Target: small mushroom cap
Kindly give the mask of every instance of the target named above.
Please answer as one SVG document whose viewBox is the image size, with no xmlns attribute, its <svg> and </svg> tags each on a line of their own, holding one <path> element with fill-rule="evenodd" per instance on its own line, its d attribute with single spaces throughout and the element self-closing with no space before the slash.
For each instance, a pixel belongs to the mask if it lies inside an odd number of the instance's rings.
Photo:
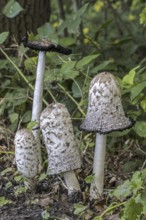
<svg viewBox="0 0 146 220">
<path fill-rule="evenodd" d="M 103 72 L 94 77 L 92 81 L 91 81 L 89 93 L 89 100 L 86 118 L 83 122 L 80 127 L 80 130 L 83 130 L 89 132 L 97 132 L 103 134 L 109 133 L 113 131 L 121 131 L 126 129 L 132 127 L 134 123 L 132 120 L 125 116 L 121 101 L 121 96 L 119 86 L 117 81 L 113 75 L 107 72 Z"/>
<path fill-rule="evenodd" d="M 53 43 L 51 40 L 43 38 L 42 40 L 34 41 L 30 41 L 29 42 L 28 37 L 26 34 L 24 37 L 23 35 L 22 41 L 24 45 L 24 47 L 27 47 L 31 49 L 39 51 L 52 52 L 57 52 L 63 54 L 68 55 L 72 53 L 72 50 L 68 48 L 63 47 L 60 45 Z"/>
<path fill-rule="evenodd" d="M 27 129 L 24 129 L 20 130 L 16 133 L 14 141 L 15 147 L 15 155 L 16 163 L 18 171 L 23 175 L 21 176 L 28 178 L 32 178 L 36 176 L 40 171 L 41 167 L 40 160 L 41 162 L 40 154 L 38 148 L 37 143 L 32 132 Z"/>
<path fill-rule="evenodd" d="M 68 171 L 76 169 L 81 167 L 81 162 L 79 150 L 74 136 L 72 124 L 69 112 L 68 111 L 64 105 L 59 103 L 55 103 L 57 104 L 50 104 L 46 109 L 45 108 L 41 114 L 40 121 L 40 127 L 42 132 L 44 143 L 48 153 L 48 173 L 54 175 L 52 174 L 57 174 Z"/>
</svg>

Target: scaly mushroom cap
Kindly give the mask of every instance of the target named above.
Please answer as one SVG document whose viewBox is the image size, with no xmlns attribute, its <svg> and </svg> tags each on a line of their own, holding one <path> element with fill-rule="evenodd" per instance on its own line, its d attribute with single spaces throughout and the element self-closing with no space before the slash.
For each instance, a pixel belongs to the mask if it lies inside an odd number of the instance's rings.
<svg viewBox="0 0 146 220">
<path fill-rule="evenodd" d="M 121 131 L 126 129 L 132 127 L 134 123 L 129 118 L 125 117 L 125 114 L 122 105 L 121 100 L 121 96 L 119 86 L 117 81 L 113 75 L 107 72 L 103 72 L 94 77 L 92 81 L 91 81 L 89 93 L 89 101 L 86 118 L 85 119 L 80 127 L 80 130 L 82 130 L 90 132 L 98 132 L 102 134 L 111 133 L 109 132 L 116 131 Z"/>
<path fill-rule="evenodd" d="M 45 108 L 41 114 L 40 121 L 40 125 L 42 132 L 44 143 L 46 147 L 48 154 L 48 173 L 52 175 L 54 174 L 58 174 L 63 172 L 73 170 L 81 167 L 81 161 L 80 157 L 79 150 L 75 141 L 72 124 L 70 116 L 68 111 L 64 105 L 59 103 L 55 104 L 50 104 L 46 109 Z"/>
<path fill-rule="evenodd" d="M 15 155 L 16 163 L 18 171 L 23 175 L 21 176 L 28 178 L 32 178 L 36 176 L 40 171 L 41 167 L 40 160 L 40 155 L 38 149 L 37 143 L 32 132 L 26 129 L 22 129 L 16 133 L 14 141 L 15 147 Z"/>
</svg>

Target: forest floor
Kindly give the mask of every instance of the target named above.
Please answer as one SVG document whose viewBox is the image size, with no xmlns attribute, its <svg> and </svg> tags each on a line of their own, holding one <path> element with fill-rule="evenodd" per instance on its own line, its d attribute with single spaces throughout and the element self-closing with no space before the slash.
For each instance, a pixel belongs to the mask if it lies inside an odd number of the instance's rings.
<svg viewBox="0 0 146 220">
<path fill-rule="evenodd" d="M 136 151 L 134 154 L 132 141 L 128 140 L 125 145 L 126 146 L 123 150 L 121 142 L 125 140 L 118 139 L 119 143 L 117 143 L 117 149 L 107 150 L 105 169 L 105 179 L 104 196 L 98 201 L 89 201 L 89 189 L 90 185 L 85 180 L 86 177 L 92 173 L 93 149 L 91 148 L 87 149 L 83 156 L 83 163 L 82 168 L 76 171 L 77 176 L 81 185 L 82 193 L 69 197 L 62 178 L 58 176 L 54 176 L 50 177 L 45 174 L 45 168 L 38 180 L 35 193 L 33 193 L 25 189 L 22 178 L 17 172 L 14 159 L 14 146 L 13 141 L 14 135 L 8 130 L 0 134 L 0 220 L 41 220 L 45 219 L 68 220 L 92 220 L 106 209 L 111 203 L 112 199 L 109 195 L 109 191 L 114 189 L 126 179 L 130 177 L 133 171 L 142 167 L 145 160 L 143 157 L 137 156 Z M 118 209 L 111 213 L 104 218 L 106 220 L 119 220 L 119 211 Z"/>
</svg>

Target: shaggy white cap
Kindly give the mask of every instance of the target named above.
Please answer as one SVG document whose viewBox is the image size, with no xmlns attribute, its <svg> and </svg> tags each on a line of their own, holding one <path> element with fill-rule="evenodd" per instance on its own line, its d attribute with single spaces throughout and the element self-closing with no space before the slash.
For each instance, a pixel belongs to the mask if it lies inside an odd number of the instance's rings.
<svg viewBox="0 0 146 220">
<path fill-rule="evenodd" d="M 68 171 L 76 169 L 81 167 L 81 161 L 78 147 L 74 136 L 72 124 L 69 112 L 63 104 L 58 103 L 56 104 L 50 104 L 46 109 L 45 108 L 41 114 L 40 121 L 40 125 L 42 132 L 44 143 L 46 147 L 48 154 L 48 174 L 57 174 Z"/>
<path fill-rule="evenodd" d="M 129 118 L 125 117 L 125 114 L 122 105 L 121 100 L 121 96 L 119 86 L 117 81 L 113 75 L 107 72 L 103 72 L 94 77 L 92 81 L 91 81 L 89 93 L 89 101 L 86 118 L 80 127 L 80 130 L 82 130 L 90 132 L 98 132 L 102 134 L 105 134 L 114 131 L 121 131 L 125 129 L 129 128 L 133 126 L 133 123 Z"/>
<path fill-rule="evenodd" d="M 41 159 L 40 152 L 38 149 L 38 146 L 33 134 L 32 133 L 32 132 L 26 129 L 22 129 L 16 133 L 14 141 L 15 147 L 15 155 L 16 163 L 18 171 L 23 175 L 21 176 L 28 178 L 32 178 L 36 176 L 40 171 L 41 167 L 41 162 L 40 164 Z"/>
</svg>

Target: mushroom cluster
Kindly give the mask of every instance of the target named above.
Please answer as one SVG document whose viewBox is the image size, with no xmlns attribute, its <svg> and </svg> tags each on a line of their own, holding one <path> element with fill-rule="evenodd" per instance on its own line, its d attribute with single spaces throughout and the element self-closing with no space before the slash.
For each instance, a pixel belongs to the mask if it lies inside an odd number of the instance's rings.
<svg viewBox="0 0 146 220">
<path fill-rule="evenodd" d="M 45 69 L 45 62 L 46 52 L 56 52 L 61 53 L 67 55 L 73 52 L 69 49 L 53 43 L 53 42 L 49 40 L 43 39 L 39 41 L 28 41 L 28 37 L 27 35 L 23 37 L 22 41 L 25 47 L 29 47 L 29 48 L 34 50 L 39 51 L 38 60 L 38 62 L 36 74 L 36 79 L 33 100 L 32 113 L 32 117 L 31 121 L 35 121 L 36 123 L 31 132 L 26 129 L 22 129 L 22 130 L 16 132 L 15 138 L 14 142 L 15 146 L 16 164 L 18 169 L 22 175 L 23 176 L 28 178 L 31 183 L 31 184 L 27 184 L 27 182 L 25 182 L 25 184 L 28 188 L 28 185 L 32 188 L 34 188 L 33 185 L 33 180 L 34 176 L 40 172 L 41 168 L 42 161 L 41 152 L 40 129 L 39 130 L 40 125 L 40 115 L 42 110 L 43 88 L 43 81 Z"/>
</svg>

